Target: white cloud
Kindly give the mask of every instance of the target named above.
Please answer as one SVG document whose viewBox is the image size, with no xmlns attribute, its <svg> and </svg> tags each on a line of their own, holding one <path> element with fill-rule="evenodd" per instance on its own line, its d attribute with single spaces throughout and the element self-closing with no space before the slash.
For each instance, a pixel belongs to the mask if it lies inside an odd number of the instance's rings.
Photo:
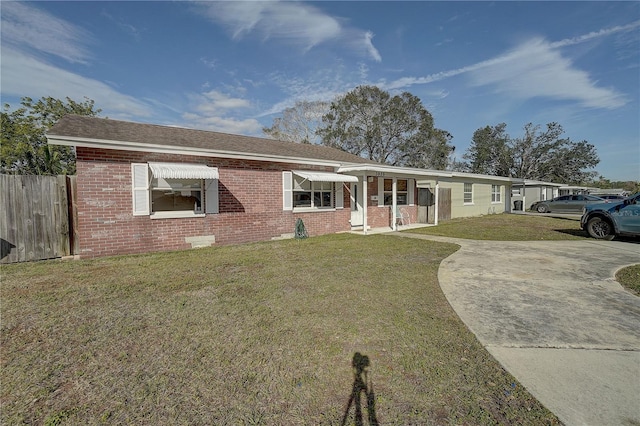
<svg viewBox="0 0 640 426">
<path fill-rule="evenodd" d="M 594 39 L 622 32 L 628 32 L 640 27 L 640 20 L 626 25 L 620 26 L 616 26 L 609 28 L 602 29 L 598 31 L 591 32 L 587 34 L 572 38 L 565 39 L 557 42 L 551 43 L 549 47 L 556 48 L 569 46 L 585 42 Z"/>
<path fill-rule="evenodd" d="M 239 98 L 234 98 L 215 90 L 211 90 L 211 91 L 203 93 L 199 95 L 192 96 L 192 100 L 196 103 L 195 108 L 199 113 L 214 114 L 222 113 L 228 110 L 247 108 L 251 106 L 250 102 L 245 99 Z"/>
<path fill-rule="evenodd" d="M 317 8 L 308 4 L 296 2 L 266 2 L 224 1 L 226 2 L 204 3 L 199 5 L 204 14 L 213 21 L 222 25 L 229 31 L 234 39 L 240 39 L 250 34 L 255 33 L 265 41 L 272 39 L 299 46 L 305 51 L 323 43 L 334 42 L 338 45 L 347 43 L 351 48 L 376 61 L 381 62 L 381 55 L 372 43 L 373 33 L 344 26 L 340 20 L 326 14 Z"/>
<path fill-rule="evenodd" d="M 15 45 L 26 46 L 37 51 L 57 56 L 73 63 L 86 63 L 90 55 L 85 45 L 91 38 L 90 34 L 81 28 L 38 9 L 21 2 L 2 2 L 2 22 L 1 31 L 3 44 L 17 46 Z"/>
<path fill-rule="evenodd" d="M 382 61 L 382 57 L 378 51 L 374 46 L 372 42 L 374 35 L 372 32 L 367 31 L 364 35 L 364 39 L 363 42 L 364 48 L 375 61 L 380 62 Z"/>
<path fill-rule="evenodd" d="M 294 75 L 279 73 L 273 73 L 267 77 L 268 81 L 281 89 L 288 96 L 281 100 L 259 114 L 258 118 L 280 113 L 285 109 L 294 106 L 297 101 L 322 101 L 331 102 L 337 97 L 352 89 L 358 84 L 353 81 L 361 81 L 362 73 L 367 71 L 361 66 L 344 76 L 344 67 L 337 67 L 330 69 L 316 69 L 311 75 L 304 77 Z"/>
<path fill-rule="evenodd" d="M 81 102 L 85 97 L 95 101 L 96 108 L 102 109 L 104 114 L 115 118 L 150 117 L 152 112 L 149 105 L 130 96 L 120 93 L 107 84 L 63 69 L 50 64 L 41 58 L 42 54 L 56 56 L 72 63 L 87 64 L 90 56 L 85 46 L 86 42 L 92 39 L 91 34 L 81 28 L 22 2 L 2 2 L 2 57 L 1 68 L 3 97 L 29 97 L 33 98 L 50 97 L 61 99 L 68 97 Z"/>
<path fill-rule="evenodd" d="M 499 61 L 494 61 L 469 72 L 473 85 L 492 85 L 496 91 L 524 99 L 538 97 L 543 97 L 564 100 L 576 101 L 587 107 L 613 109 L 623 106 L 627 103 L 626 97 L 612 89 L 600 87 L 595 82 L 591 80 L 587 72 L 575 68 L 569 59 L 564 58 L 558 50 L 552 48 L 549 43 L 541 39 L 535 39 L 521 45 L 501 57 Z"/>
<path fill-rule="evenodd" d="M 252 118 L 242 119 L 235 117 L 236 114 L 243 113 L 247 110 L 252 108 L 253 106 L 249 100 L 243 98 L 233 97 L 217 90 L 212 90 L 198 94 L 192 94 L 188 96 L 189 105 L 186 112 L 182 113 L 182 117 L 185 122 L 185 126 L 228 133 L 250 135 L 257 135 L 261 133 L 262 126 L 257 120 Z"/>
<path fill-rule="evenodd" d="M 135 117 L 147 117 L 151 115 L 151 110 L 148 105 L 132 97 L 119 93 L 107 84 L 66 71 L 48 64 L 40 60 L 3 46 L 1 67 L 2 81 L 2 96 L 31 97 L 35 99 L 46 96 L 61 99 L 68 97 L 77 101 L 81 101 L 86 97 L 94 100 L 96 107 L 103 109 L 103 114 L 118 118 Z"/>
<path fill-rule="evenodd" d="M 499 56 L 467 66 L 420 77 L 404 77 L 388 83 L 382 81 L 379 85 L 387 90 L 400 89 L 414 85 L 431 83 L 460 75 L 468 75 L 472 84 L 478 86 L 491 86 L 497 91 L 521 99 L 540 97 L 561 100 L 575 101 L 586 107 L 610 109 L 618 108 L 628 103 L 628 98 L 614 89 L 598 86 L 597 82 L 592 80 L 587 72 L 576 68 L 570 60 L 562 56 L 560 49 L 561 48 L 617 33 L 632 30 L 640 26 L 640 20 L 632 24 L 605 29 L 577 37 L 556 42 L 549 42 L 539 38 L 532 39 Z"/>
<path fill-rule="evenodd" d="M 205 116 L 190 112 L 182 114 L 182 117 L 185 121 L 185 126 L 205 130 L 209 130 L 233 134 L 250 135 L 260 135 L 261 133 L 262 126 L 256 119 L 239 119 L 227 117 L 211 116 Z"/>
</svg>

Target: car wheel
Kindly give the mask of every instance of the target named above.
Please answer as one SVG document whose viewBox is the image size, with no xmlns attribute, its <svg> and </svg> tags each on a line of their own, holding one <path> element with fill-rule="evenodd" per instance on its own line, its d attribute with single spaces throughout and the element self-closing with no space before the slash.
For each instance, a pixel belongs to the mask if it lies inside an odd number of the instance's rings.
<svg viewBox="0 0 640 426">
<path fill-rule="evenodd" d="M 587 230 L 590 236 L 597 239 L 608 240 L 612 240 L 615 236 L 613 227 L 611 223 L 605 219 L 598 217 L 594 217 L 589 220 L 587 224 Z"/>
<path fill-rule="evenodd" d="M 546 213 L 548 211 L 548 207 L 547 206 L 542 204 L 543 205 L 538 205 L 536 209 L 538 213 Z"/>
</svg>

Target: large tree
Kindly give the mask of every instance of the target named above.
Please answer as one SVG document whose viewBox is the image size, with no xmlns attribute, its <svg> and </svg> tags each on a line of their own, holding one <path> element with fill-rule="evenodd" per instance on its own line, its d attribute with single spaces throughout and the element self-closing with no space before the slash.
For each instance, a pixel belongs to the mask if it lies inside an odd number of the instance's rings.
<svg viewBox="0 0 640 426">
<path fill-rule="evenodd" d="M 328 113 L 323 118 L 323 125 L 317 130 L 324 144 L 379 162 L 397 166 L 443 169 L 447 167 L 450 155 L 455 148 L 449 144 L 451 136 L 448 132 L 435 128 L 433 118 L 417 97 L 407 92 L 394 96 L 375 86 L 359 86 L 333 102 Z"/>
<path fill-rule="evenodd" d="M 567 138 L 562 138 L 564 131 L 560 124 L 553 122 L 546 125 L 544 131 L 540 126 L 529 123 L 524 126 L 524 135 L 519 138 L 512 138 L 506 132 L 506 124 L 502 123 L 495 126 L 489 126 L 476 130 L 469 148 L 462 157 L 466 160 L 466 167 L 470 172 L 537 180 L 574 184 L 587 183 L 597 176 L 596 172 L 590 170 L 598 164 L 599 160 L 594 146 L 586 141 L 574 142 Z"/>
<path fill-rule="evenodd" d="M 100 113 L 100 109 L 94 109 L 94 101 L 86 98 L 81 102 L 77 102 L 67 97 L 66 102 L 52 97 L 44 97 L 35 102 L 30 98 L 26 97 L 21 100 L 21 107 L 11 112 L 10 104 L 5 104 L 1 116 L 0 173 L 9 174 L 39 174 L 44 175 L 75 174 L 75 151 L 70 147 L 48 145 L 45 134 L 48 129 L 66 114 L 74 114 L 88 116 L 95 116 Z"/>
<path fill-rule="evenodd" d="M 501 123 L 495 126 L 488 126 L 479 129 L 474 132 L 471 145 L 462 157 L 467 161 L 467 170 L 473 173 L 485 174 L 499 176 L 509 176 L 512 163 L 509 150 L 509 138 L 506 132 L 506 123 Z"/>
<path fill-rule="evenodd" d="M 327 113 L 329 109 L 329 103 L 322 101 L 297 101 L 293 107 L 287 108 L 283 111 L 282 117 L 275 118 L 272 127 L 263 127 L 263 133 L 271 138 L 285 141 L 317 144 L 321 143 L 321 139 L 316 133 L 317 128 L 321 122 L 323 115 Z"/>
</svg>

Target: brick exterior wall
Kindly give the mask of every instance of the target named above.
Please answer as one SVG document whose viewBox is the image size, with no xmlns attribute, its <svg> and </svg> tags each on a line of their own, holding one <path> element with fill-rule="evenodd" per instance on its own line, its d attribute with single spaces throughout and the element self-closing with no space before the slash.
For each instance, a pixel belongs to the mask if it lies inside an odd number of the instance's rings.
<svg viewBox="0 0 640 426">
<path fill-rule="evenodd" d="M 344 208 L 333 211 L 303 212 L 283 211 L 282 171 L 296 169 L 333 171 L 325 168 L 306 165 L 262 162 L 234 159 L 209 158 L 141 152 L 109 150 L 77 147 L 77 213 L 78 256 L 83 257 L 93 257 L 191 248 L 192 244 L 186 239 L 215 235 L 215 244 L 232 244 L 267 240 L 294 232 L 296 220 L 301 217 L 310 236 L 314 236 L 350 230 L 350 210 L 348 190 L 344 190 Z M 131 163 L 144 163 L 149 162 L 168 162 L 205 163 L 209 166 L 219 168 L 219 213 L 190 218 L 153 219 L 149 216 L 133 216 Z"/>
<path fill-rule="evenodd" d="M 392 214 L 390 206 L 378 206 L 378 200 L 372 200 L 371 196 L 378 196 L 378 177 L 374 177 L 372 181 L 367 183 L 367 210 L 368 214 L 367 219 L 368 227 L 375 228 L 392 227 Z M 410 219 L 410 223 L 417 223 L 417 203 L 412 206 L 401 206 L 409 213 Z M 414 184 L 414 192 L 413 199 L 417 201 L 417 189 Z"/>
</svg>

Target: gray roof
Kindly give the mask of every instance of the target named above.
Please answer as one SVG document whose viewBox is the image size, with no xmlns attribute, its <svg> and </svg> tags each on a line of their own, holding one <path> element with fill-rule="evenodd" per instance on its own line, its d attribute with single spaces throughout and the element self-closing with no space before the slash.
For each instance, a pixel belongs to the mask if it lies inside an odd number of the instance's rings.
<svg viewBox="0 0 640 426">
<path fill-rule="evenodd" d="M 184 128 L 155 125 L 84 116 L 68 115 L 58 121 L 47 133 L 50 143 L 82 146 L 89 142 L 93 144 L 105 142 L 105 147 L 116 149 L 110 142 L 135 144 L 139 150 L 144 151 L 144 145 L 187 149 L 213 153 L 218 152 L 233 153 L 250 156 L 254 155 L 290 159 L 295 158 L 343 163 L 378 163 L 337 149 L 324 146 L 281 141 L 263 138 L 244 136 Z"/>
</svg>

